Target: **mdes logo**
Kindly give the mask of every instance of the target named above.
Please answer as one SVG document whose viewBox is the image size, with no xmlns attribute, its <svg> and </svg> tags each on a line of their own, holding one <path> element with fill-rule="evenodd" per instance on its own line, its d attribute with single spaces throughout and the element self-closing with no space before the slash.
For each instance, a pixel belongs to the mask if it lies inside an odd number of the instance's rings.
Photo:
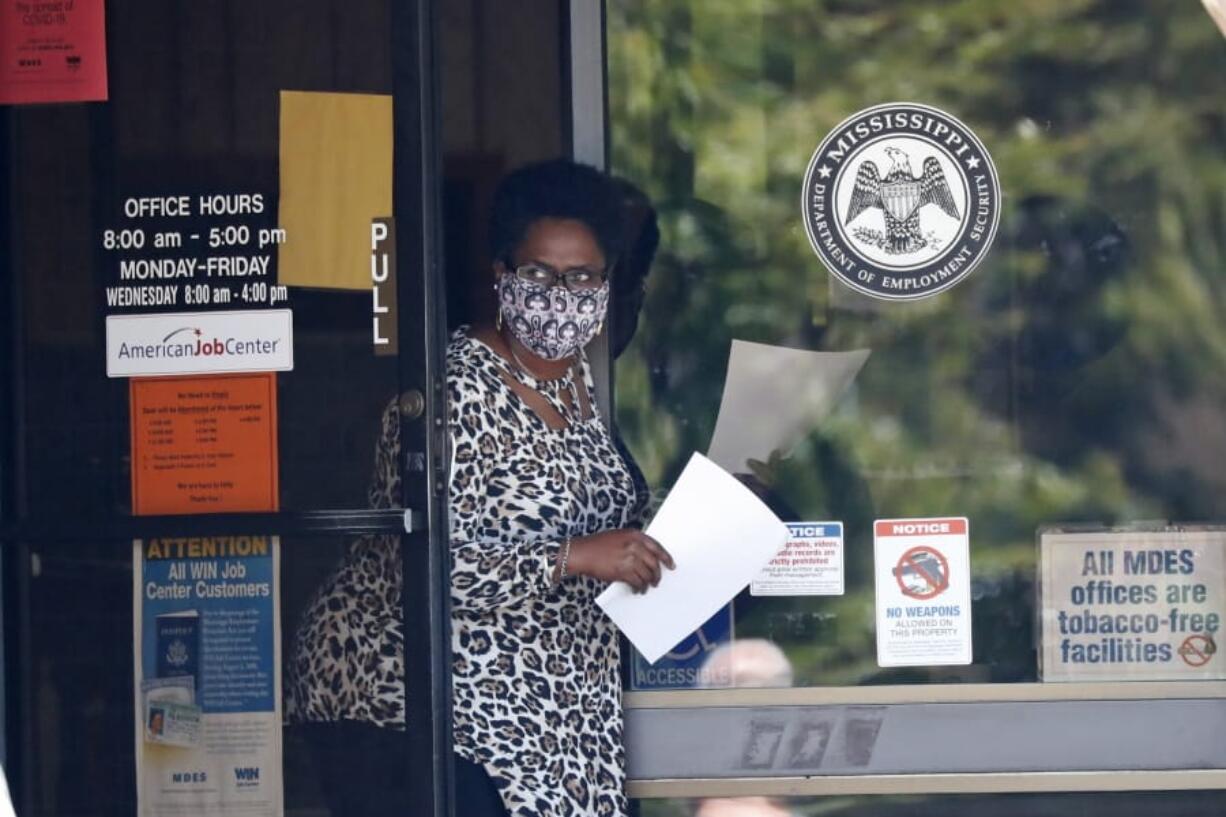
<svg viewBox="0 0 1226 817">
<path fill-rule="evenodd" d="M 185 784 L 204 783 L 208 782 L 207 773 L 204 771 L 176 771 L 170 773 L 170 782 L 173 784 Z"/>
<path fill-rule="evenodd" d="M 260 767 L 256 766 L 250 767 L 234 767 L 235 784 L 239 788 L 251 788 L 259 785 L 260 779 Z"/>
<path fill-rule="evenodd" d="M 123 315 L 107 317 L 107 372 L 109 377 L 118 377 L 293 370 L 292 312 L 286 309 L 200 313 L 173 313 L 153 315 Z"/>
<path fill-rule="evenodd" d="M 862 293 L 883 300 L 915 300 L 945 291 L 964 279 L 989 254 L 1001 212 L 998 174 L 985 146 L 966 125 L 942 110 L 914 103 L 893 103 L 865 109 L 836 126 L 814 152 L 805 178 L 802 206 L 807 234 L 814 251 L 837 280 Z"/>
</svg>

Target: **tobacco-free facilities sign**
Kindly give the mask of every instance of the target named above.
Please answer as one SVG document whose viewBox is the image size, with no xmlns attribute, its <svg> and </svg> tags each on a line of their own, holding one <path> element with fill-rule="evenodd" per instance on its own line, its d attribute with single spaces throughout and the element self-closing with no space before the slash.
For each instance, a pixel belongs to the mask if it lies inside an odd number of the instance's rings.
<svg viewBox="0 0 1226 817">
<path fill-rule="evenodd" d="M 1211 679 L 1226 679 L 1226 657 L 1220 655 L 1223 617 L 1226 612 L 1226 530 L 1199 530 L 1070 532 L 1046 531 L 1040 535 L 1042 586 L 1042 678 L 1046 681 Z"/>
<path fill-rule="evenodd" d="M 939 518 L 879 520 L 874 523 L 874 548 L 876 583 L 877 663 L 883 667 L 969 664 L 972 659 L 968 522 L 966 518 Z"/>
</svg>

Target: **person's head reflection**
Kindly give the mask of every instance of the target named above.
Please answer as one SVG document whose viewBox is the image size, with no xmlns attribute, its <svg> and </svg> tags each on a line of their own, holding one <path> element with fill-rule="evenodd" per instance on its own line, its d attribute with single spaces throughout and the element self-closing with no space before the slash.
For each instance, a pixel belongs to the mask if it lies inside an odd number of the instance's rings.
<svg viewBox="0 0 1226 817">
<path fill-rule="evenodd" d="M 792 812 L 776 798 L 758 796 L 726 798 L 709 798 L 698 801 L 694 811 L 694 817 L 792 817 Z"/>
<path fill-rule="evenodd" d="M 624 250 L 612 277 L 609 341 L 611 355 L 615 359 L 621 356 L 637 331 L 639 318 L 644 302 L 647 282 L 659 243 L 660 235 L 656 212 L 650 200 L 642 190 L 624 179 L 614 179 L 613 184 L 618 194 L 622 217 Z"/>
<path fill-rule="evenodd" d="M 794 681 L 794 672 L 792 664 L 782 650 L 771 641 L 755 638 L 733 640 L 718 647 L 708 655 L 699 671 L 700 686 L 706 688 L 744 687 L 791 687 Z"/>
</svg>

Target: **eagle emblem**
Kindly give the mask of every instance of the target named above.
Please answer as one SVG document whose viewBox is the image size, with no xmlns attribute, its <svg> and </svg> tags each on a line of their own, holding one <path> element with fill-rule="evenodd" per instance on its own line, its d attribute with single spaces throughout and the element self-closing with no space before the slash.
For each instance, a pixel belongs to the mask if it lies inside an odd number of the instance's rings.
<svg viewBox="0 0 1226 817">
<path fill-rule="evenodd" d="M 929 246 L 935 239 L 925 237 L 920 228 L 920 211 L 925 205 L 934 204 L 955 220 L 961 218 L 941 165 L 934 155 L 924 159 L 922 176 L 913 175 L 909 154 L 896 147 L 886 147 L 885 151 L 891 163 L 883 179 L 874 161 L 866 160 L 859 166 L 844 224 L 848 226 L 860 215 L 871 208 L 879 208 L 884 212 L 885 234 L 864 228 L 855 231 L 856 238 L 874 245 L 891 255 L 911 253 Z"/>
<path fill-rule="evenodd" d="M 811 157 L 802 185 L 801 206 L 806 234 L 812 248 L 835 280 L 860 294 L 889 301 L 919 300 L 950 289 L 979 266 L 991 249 L 999 223 L 1001 195 L 998 172 L 984 144 L 973 131 L 951 114 L 919 102 L 894 102 L 871 106 L 852 114 L 827 133 Z"/>
</svg>

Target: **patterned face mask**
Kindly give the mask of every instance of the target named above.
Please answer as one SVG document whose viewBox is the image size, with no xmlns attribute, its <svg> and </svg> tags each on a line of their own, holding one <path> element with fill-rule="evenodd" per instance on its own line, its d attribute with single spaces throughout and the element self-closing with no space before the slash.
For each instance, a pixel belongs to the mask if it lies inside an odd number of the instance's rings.
<svg viewBox="0 0 1226 817">
<path fill-rule="evenodd" d="M 546 289 L 523 280 L 513 273 L 507 273 L 500 278 L 498 289 L 501 315 L 515 337 L 536 355 L 546 360 L 559 360 L 572 356 L 598 334 L 607 312 L 610 285 L 607 280 L 597 289 L 584 292 L 572 292 L 561 285 Z"/>
</svg>

